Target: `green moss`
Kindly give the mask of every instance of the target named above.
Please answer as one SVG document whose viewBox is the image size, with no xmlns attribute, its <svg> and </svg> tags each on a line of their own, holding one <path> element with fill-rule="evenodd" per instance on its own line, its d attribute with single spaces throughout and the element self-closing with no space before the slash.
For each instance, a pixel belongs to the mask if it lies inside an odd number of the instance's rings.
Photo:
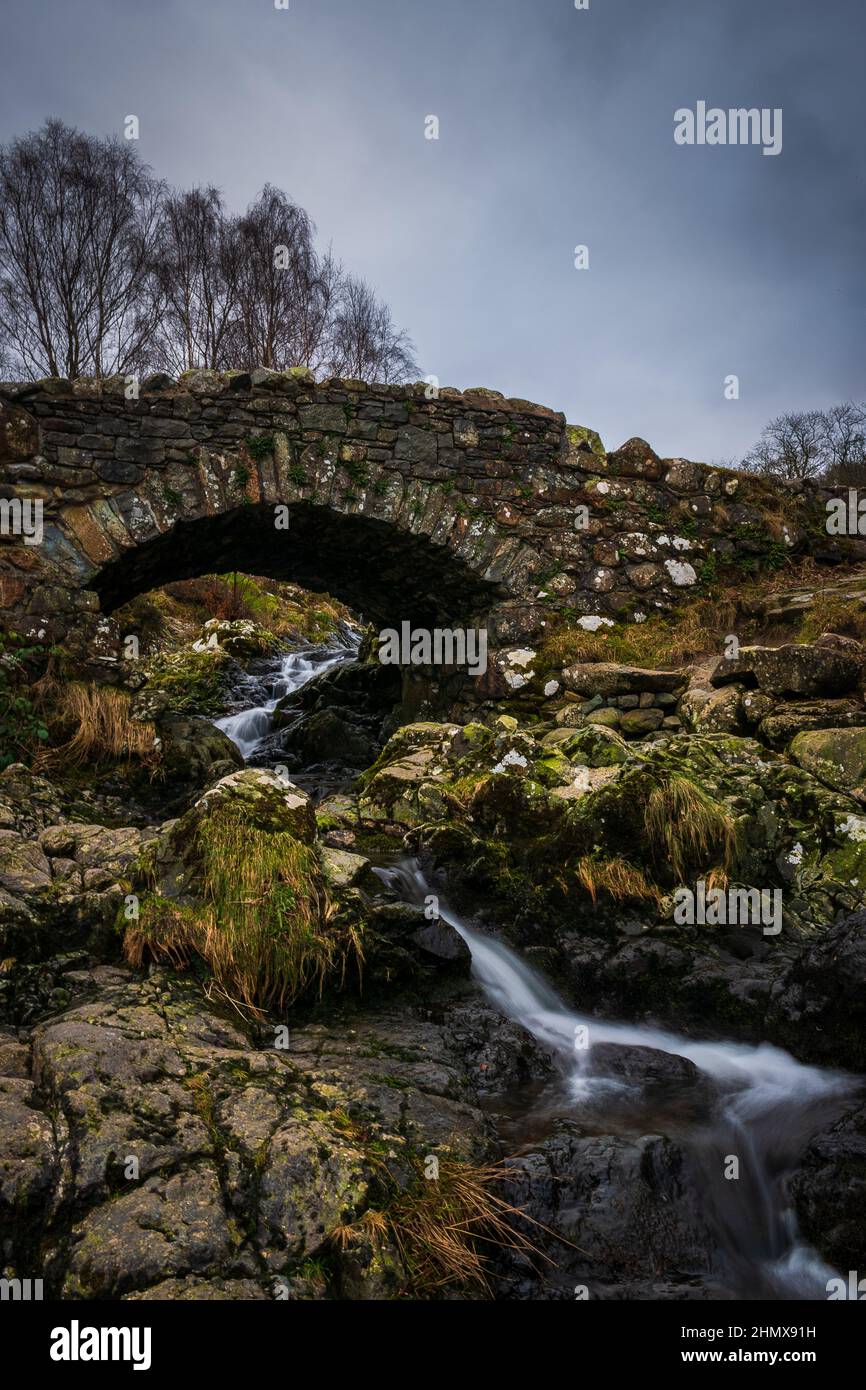
<svg viewBox="0 0 866 1390">
<path fill-rule="evenodd" d="M 217 714 L 223 711 L 225 683 L 231 663 L 226 651 L 216 647 L 198 651 L 186 648 L 174 653 L 161 654 L 150 660 L 146 667 L 147 687 L 164 691 L 169 697 L 171 708 L 178 712 L 193 712 L 205 714 Z"/>
<path fill-rule="evenodd" d="M 271 454 L 274 448 L 274 433 L 262 433 L 250 436 L 247 440 L 247 449 L 254 460 L 259 461 Z"/>
<path fill-rule="evenodd" d="M 272 1008 L 282 1010 L 308 991 L 321 995 L 326 984 L 345 985 L 350 967 L 362 968 L 363 946 L 358 920 L 336 914 L 330 904 L 316 849 L 269 825 L 266 805 L 259 814 L 254 803 L 225 801 L 213 807 L 194 829 L 187 855 L 195 873 L 200 903 L 191 908 L 155 894 L 143 901 L 138 922 L 128 926 L 125 939 L 126 956 L 136 965 L 152 957 L 179 967 L 197 956 L 207 964 L 222 995 L 252 1012 Z"/>
</svg>

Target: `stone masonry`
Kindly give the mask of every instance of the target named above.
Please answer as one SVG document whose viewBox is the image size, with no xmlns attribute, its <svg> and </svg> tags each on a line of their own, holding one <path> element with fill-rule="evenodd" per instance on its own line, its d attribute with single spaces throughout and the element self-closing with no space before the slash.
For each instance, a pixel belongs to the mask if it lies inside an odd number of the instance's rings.
<svg viewBox="0 0 866 1390">
<path fill-rule="evenodd" d="M 135 594 L 172 580 L 235 568 L 328 590 L 379 625 L 487 623 L 491 647 L 536 638 L 558 609 L 591 630 L 607 619 L 637 620 L 672 607 L 723 565 L 755 566 L 773 555 L 807 551 L 828 562 L 864 557 L 866 541 L 828 537 L 825 525 L 826 490 L 777 483 L 680 459 L 663 460 L 638 438 L 607 454 L 597 435 L 542 406 L 484 389 L 441 389 L 433 400 L 424 384 L 384 386 L 336 378 L 317 384 L 304 368 L 281 373 L 260 369 L 250 373 L 194 371 L 176 381 L 156 375 L 135 386 L 123 378 L 0 385 L 0 614 L 6 627 L 78 648 L 92 663 L 116 661 L 120 634 L 109 614 Z M 42 502 L 41 541 L 29 544 L 16 525 L 16 505 Z"/>
</svg>

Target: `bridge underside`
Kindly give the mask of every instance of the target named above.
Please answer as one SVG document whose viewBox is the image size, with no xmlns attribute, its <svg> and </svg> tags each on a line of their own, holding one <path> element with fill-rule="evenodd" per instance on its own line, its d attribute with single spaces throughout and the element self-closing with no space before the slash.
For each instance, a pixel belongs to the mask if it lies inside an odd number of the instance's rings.
<svg viewBox="0 0 866 1390">
<path fill-rule="evenodd" d="M 245 505 L 221 514 L 177 523 L 170 531 L 143 543 L 104 566 L 87 586 L 98 594 L 102 611 L 108 614 L 137 595 L 170 582 L 193 577 L 236 570 L 294 582 L 310 590 L 330 593 L 366 620 L 381 626 L 398 626 L 404 620 L 423 627 L 453 625 L 481 617 L 508 595 L 501 585 L 485 582 L 448 549 L 433 543 L 425 536 L 401 532 L 384 522 L 361 516 L 348 516 L 306 503 L 292 505 L 288 529 L 277 530 L 272 505 Z"/>
</svg>

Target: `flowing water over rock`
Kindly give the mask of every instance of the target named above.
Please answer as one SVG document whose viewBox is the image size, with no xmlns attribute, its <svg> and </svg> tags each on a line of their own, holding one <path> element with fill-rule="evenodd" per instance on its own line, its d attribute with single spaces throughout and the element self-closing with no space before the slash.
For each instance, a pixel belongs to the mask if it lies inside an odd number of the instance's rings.
<svg viewBox="0 0 866 1390">
<path fill-rule="evenodd" d="M 630 1131 L 636 1135 L 659 1132 L 655 1125 L 670 1119 L 672 1092 L 682 1087 L 698 1104 L 696 1117 L 674 1120 L 673 1129 L 701 1177 L 704 1214 L 717 1245 L 723 1297 L 778 1299 L 825 1299 L 827 1282 L 835 1273 L 798 1237 L 795 1217 L 785 1198 L 784 1180 L 813 1132 L 836 1115 L 856 1084 L 848 1076 L 802 1065 L 776 1046 L 697 1041 L 655 1028 L 609 1022 L 572 1011 L 537 972 L 502 942 L 467 925 L 439 896 L 438 914 L 457 931 L 471 950 L 473 975 L 494 1007 L 527 1031 L 554 1057 L 560 1082 L 511 1128 L 514 1137 L 551 1128 L 564 1117 L 588 1121 L 597 1133 Z M 420 906 L 433 890 L 416 861 L 405 859 L 378 872 L 410 902 Z M 738 1161 L 738 1176 L 725 1176 L 734 1171 L 730 1159 Z"/>
<path fill-rule="evenodd" d="M 667 1144 L 669 1137 L 687 1157 L 682 1175 L 674 1162 L 676 1198 L 687 1191 L 678 1220 L 693 1215 L 695 1248 L 705 1251 L 707 1266 L 698 1296 L 718 1298 L 823 1299 L 834 1271 L 799 1237 L 785 1182 L 812 1134 L 835 1119 L 857 1085 L 849 1076 L 800 1064 L 778 1047 L 692 1039 L 657 1028 L 606 1021 L 572 1010 L 545 979 L 500 940 L 467 924 L 436 891 L 440 918 L 457 932 L 471 951 L 473 977 L 494 1009 L 531 1036 L 553 1062 L 557 1081 L 492 1100 L 500 1135 L 517 1165 L 523 1153 L 562 1153 L 562 1125 L 568 1127 L 571 1169 L 558 1173 L 559 1200 L 582 1201 L 575 1187 L 575 1166 L 583 1164 L 582 1143 Z M 328 645 L 290 653 L 249 679 L 249 695 L 259 703 L 217 720 L 247 760 L 276 761 L 268 745 L 276 702 L 323 672 L 353 659 L 357 650 L 356 635 L 347 629 Z M 434 890 L 415 859 L 402 857 L 377 869 L 380 878 L 408 904 L 419 907 Z M 618 1208 L 620 1177 L 612 1173 L 610 1208 Z M 629 1218 L 612 1210 L 611 1228 Z"/>
<path fill-rule="evenodd" d="M 273 723 L 273 713 L 280 699 L 300 689 L 316 676 L 352 659 L 356 655 L 359 642 L 358 633 L 344 625 L 327 644 L 284 653 L 255 674 L 248 674 L 246 680 L 250 696 L 260 702 L 213 721 L 235 743 L 245 760 L 250 759 L 271 731 Z"/>
</svg>

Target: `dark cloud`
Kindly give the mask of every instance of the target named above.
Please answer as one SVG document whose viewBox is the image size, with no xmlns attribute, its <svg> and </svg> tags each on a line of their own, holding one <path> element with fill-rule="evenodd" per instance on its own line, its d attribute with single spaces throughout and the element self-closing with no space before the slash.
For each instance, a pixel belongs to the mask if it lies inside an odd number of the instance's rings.
<svg viewBox="0 0 866 1390">
<path fill-rule="evenodd" d="M 125 114 L 140 116 L 142 155 L 174 183 L 214 182 L 240 207 L 269 179 L 307 206 L 324 240 L 378 288 L 416 340 L 423 369 L 456 386 L 486 384 L 564 409 L 570 419 L 596 426 L 610 445 L 639 432 L 665 453 L 717 459 L 740 454 L 774 412 L 865 395 L 862 317 L 866 300 L 863 43 L 866 19 L 859 0 L 592 0 L 586 13 L 564 0 L 296 0 L 280 12 L 267 0 L 6 0 L 0 134 L 5 140 L 55 114 L 93 132 L 121 131 Z M 720 107 L 782 107 L 784 145 L 776 159 L 755 148 L 680 148 L 673 143 L 674 110 L 701 100 Z M 741 400 L 724 401 L 722 380 L 731 372 L 740 376 Z M 430 113 L 441 119 L 439 142 L 424 140 L 423 120 Z M 590 246 L 590 270 L 572 268 L 576 243 Z"/>
</svg>

